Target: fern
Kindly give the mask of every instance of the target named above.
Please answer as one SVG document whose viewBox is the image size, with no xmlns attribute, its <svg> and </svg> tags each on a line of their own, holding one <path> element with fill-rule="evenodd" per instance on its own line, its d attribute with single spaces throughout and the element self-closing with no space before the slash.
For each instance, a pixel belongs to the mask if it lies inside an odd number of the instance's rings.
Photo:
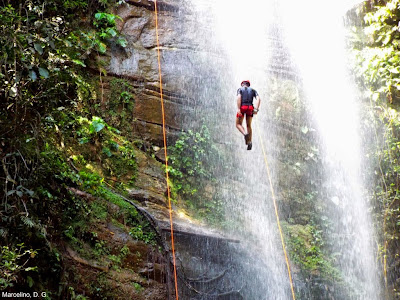
<svg viewBox="0 0 400 300">
<path fill-rule="evenodd" d="M 28 227 L 31 228 L 35 227 L 39 227 L 37 225 L 32 219 L 25 216 L 21 216 L 21 218 L 22 222 Z"/>
</svg>

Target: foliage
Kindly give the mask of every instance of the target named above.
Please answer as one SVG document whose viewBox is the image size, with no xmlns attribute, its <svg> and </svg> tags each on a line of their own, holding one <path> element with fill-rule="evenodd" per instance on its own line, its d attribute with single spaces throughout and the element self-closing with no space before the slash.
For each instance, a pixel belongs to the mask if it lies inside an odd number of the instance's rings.
<svg viewBox="0 0 400 300">
<path fill-rule="evenodd" d="M 371 201 L 374 207 L 374 212 L 379 224 L 376 224 L 378 231 L 382 233 L 379 239 L 379 254 L 383 271 L 385 287 L 387 288 L 391 287 L 393 293 L 399 295 L 396 291 L 400 288 L 396 283 L 397 274 L 396 266 L 399 262 L 399 258 L 398 254 L 400 233 L 400 171 L 400 115 L 398 111 L 383 104 L 377 104 L 374 110 L 370 109 L 367 119 L 369 122 L 369 128 L 364 129 L 375 137 L 374 143 L 370 144 L 367 148 L 368 152 L 368 156 L 373 165 L 369 171 L 374 183 L 371 190 Z M 376 107 L 380 107 L 377 114 Z"/>
<path fill-rule="evenodd" d="M 74 288 L 70 286 L 69 288 L 68 286 L 68 292 L 70 296 L 70 299 L 73 300 L 86 300 L 88 299 L 84 296 L 76 293 Z"/>
<path fill-rule="evenodd" d="M 169 166 L 169 173 L 171 177 L 172 193 L 172 197 L 182 199 L 186 207 L 196 214 L 212 223 L 216 224 L 221 221 L 222 205 L 214 191 L 213 185 L 215 181 L 215 173 L 218 167 L 224 164 L 216 164 L 216 160 L 221 159 L 219 152 L 213 143 L 207 126 L 203 125 L 197 132 L 190 130 L 181 134 L 174 146 L 170 147 Z"/>
<path fill-rule="evenodd" d="M 107 166 L 107 159 L 113 159 L 125 167 L 123 172 L 133 180 L 135 175 L 136 163 L 133 146 L 119 135 L 117 130 L 95 115 L 93 108 L 97 97 L 95 88 L 86 68 L 90 63 L 92 68 L 100 67 L 93 64 L 94 58 L 105 52 L 111 44 L 122 48 L 127 44 L 116 28 L 117 16 L 103 10 L 119 3 L 113 0 L 32 0 L 28 1 L 14 0 L 4 0 L 0 6 L 0 178 L 1 197 L 0 208 L 0 235 L 10 249 L 2 248 L 2 256 L 16 254 L 8 267 L 14 268 L 15 273 L 9 272 L 2 283 L 10 285 L 19 276 L 26 278 L 17 282 L 19 288 L 29 288 L 34 278 L 40 281 L 39 285 L 53 289 L 58 293 L 61 273 L 60 255 L 53 251 L 53 239 L 59 241 L 59 236 L 65 236 L 78 243 L 86 233 L 85 216 L 92 215 L 90 203 L 71 192 L 71 187 L 78 187 L 86 191 L 95 192 L 103 185 L 104 177 L 90 170 L 90 164 L 99 161 Z M 38 262 L 38 275 L 26 277 L 17 266 L 25 266 L 20 261 L 33 254 L 19 246 L 23 242 L 28 248 L 41 248 L 41 257 L 60 262 L 50 267 Z M 79 147 L 86 148 L 82 155 L 74 153 Z M 115 175 L 116 170 L 109 166 L 111 175 Z M 102 207 L 96 206 L 98 212 Z M 92 155 L 87 154 L 92 149 Z M 4 265 L 2 260 L 2 273 Z"/>
<path fill-rule="evenodd" d="M 368 90 L 367 95 L 370 101 L 366 103 L 364 117 L 364 133 L 373 137 L 366 146 L 368 159 L 373 163 L 372 169 L 367 169 L 373 183 L 371 191 L 371 201 L 377 221 L 376 227 L 382 234 L 379 239 L 380 256 L 383 273 L 386 297 L 399 297 L 400 284 L 396 281 L 398 271 L 396 267 L 400 262 L 398 254 L 400 231 L 400 203 L 399 199 L 400 191 L 400 158 L 399 154 L 400 140 L 400 115 L 398 111 L 400 96 L 400 35 L 399 26 L 400 16 L 399 12 L 400 6 L 400 1 L 396 0 L 382 2 L 381 6 L 376 6 L 370 11 L 364 12 L 365 25 L 361 28 L 354 28 L 355 38 L 352 43 L 353 53 L 356 59 L 354 67 L 355 72 L 361 86 Z"/>
<path fill-rule="evenodd" d="M 353 30 L 355 33 L 353 43 L 354 65 L 354 69 L 359 80 L 369 89 L 369 93 L 375 101 L 380 97 L 388 99 L 390 103 L 400 98 L 400 58 L 399 54 L 400 40 L 400 32 L 398 29 L 398 25 L 400 18 L 398 11 L 400 7 L 400 0 L 391 0 L 384 5 L 375 7 L 374 11 L 366 13 L 364 19 L 366 26 L 361 29 L 354 27 Z"/>
<path fill-rule="evenodd" d="M 197 133 L 191 130 L 183 132 L 173 147 L 171 147 L 170 157 L 171 161 L 171 167 L 169 171 L 171 175 L 177 178 L 182 178 L 186 175 L 195 177 L 196 176 L 208 179 L 212 178 L 211 170 L 211 166 L 206 164 L 207 158 L 216 152 L 216 148 L 212 144 L 211 137 L 208 129 L 204 124 Z"/>
<path fill-rule="evenodd" d="M 1 119 L 0 140 L 2 147 L 3 168 L 6 180 L 3 184 L 7 199 L 4 203 L 15 206 L 23 195 L 25 201 L 33 196 L 33 192 L 27 185 L 33 185 L 33 181 L 40 179 L 37 175 L 49 171 L 61 169 L 60 174 L 56 174 L 55 179 L 66 178 L 70 167 L 57 158 L 59 149 L 54 149 L 52 144 L 57 142 L 56 136 L 60 134 L 58 121 L 55 117 L 60 116 L 62 111 L 68 108 L 74 110 L 78 109 L 79 103 L 90 98 L 90 89 L 81 73 L 81 66 L 85 65 L 84 61 L 95 49 L 89 45 L 84 45 L 69 26 L 76 16 L 71 13 L 80 14 L 82 9 L 90 5 L 85 1 L 38 1 L 8 1 L 0 9 L 0 45 L 1 49 L 0 58 L 2 68 L 0 72 L 0 97 L 5 100 L 0 103 Z M 98 133 L 104 125 L 100 120 L 92 119 L 90 133 Z M 116 23 L 102 21 L 95 26 L 107 30 Z M 46 137 L 50 130 L 54 132 L 52 142 Z M 9 160 L 13 160 L 16 167 L 11 172 Z M 43 164 L 43 157 L 56 159 Z M 65 15 L 57 13 L 59 7 L 64 8 Z M 103 34 L 101 37 L 103 42 L 111 37 Z M 106 18 L 110 19 L 111 15 L 106 14 Z M 98 20 L 103 20 L 99 15 Z"/>
<path fill-rule="evenodd" d="M 27 266 L 29 260 L 37 255 L 37 250 L 29 249 L 31 250 L 26 250 L 23 243 L 22 243 L 11 249 L 7 246 L 2 246 L 0 256 L 0 290 L 4 290 L 8 287 L 12 287 L 14 282 L 17 282 L 19 273 L 22 271 L 27 272 L 32 271 L 36 271 L 38 267 Z"/>
<path fill-rule="evenodd" d="M 170 147 L 170 162 L 168 171 L 173 181 L 174 192 L 187 196 L 193 196 L 198 190 L 194 181 L 201 179 L 212 179 L 211 166 L 207 164 L 207 159 L 216 154 L 216 149 L 212 144 L 210 134 L 207 127 L 204 124 L 199 131 L 195 132 L 191 130 L 187 132 L 183 132 L 173 147 Z"/>
<path fill-rule="evenodd" d="M 133 121 L 133 114 L 132 114 L 134 102 L 133 92 L 133 88 L 131 84 L 125 79 L 113 78 L 110 82 L 110 96 L 107 100 L 106 107 L 109 113 L 105 117 L 108 122 L 113 126 L 115 126 L 123 130 L 130 127 L 127 126 Z M 123 132 L 128 135 L 131 132 Z"/>
<path fill-rule="evenodd" d="M 113 14 L 103 12 L 99 12 L 95 14 L 95 20 L 93 24 L 95 25 L 97 29 L 96 34 L 97 38 L 94 43 L 98 46 L 101 53 L 105 53 L 107 49 L 105 44 L 100 41 L 106 41 L 115 38 L 116 44 L 126 48 L 127 42 L 123 36 L 122 38 L 116 28 L 116 19 L 121 19 L 120 17 Z"/>
<path fill-rule="evenodd" d="M 145 218 L 137 212 L 136 208 L 126 201 L 120 196 L 116 194 L 105 186 L 104 179 L 98 174 L 87 171 L 79 171 L 79 182 L 82 189 L 89 192 L 93 195 L 99 198 L 95 201 L 91 202 L 85 209 L 85 215 L 77 214 L 69 225 L 65 227 L 64 234 L 78 249 L 81 249 L 85 241 L 89 241 L 94 248 L 95 257 L 105 254 L 109 254 L 109 250 L 106 249 L 104 241 L 98 239 L 97 234 L 93 233 L 90 228 L 90 223 L 102 222 L 110 217 L 119 220 L 117 224 L 122 223 L 124 228 L 126 226 L 129 233 L 134 239 L 145 242 L 147 244 L 156 245 L 156 235 L 153 229 Z M 118 212 L 111 214 L 108 212 L 107 203 L 111 203 L 115 205 L 119 208 Z"/>
<path fill-rule="evenodd" d="M 137 166 L 135 150 L 132 142 L 122 135 L 120 131 L 113 127 L 108 125 L 104 120 L 94 115 L 91 121 L 83 117 L 79 117 L 76 127 L 76 134 L 80 144 L 82 144 L 80 156 L 71 151 L 71 157 L 77 164 L 78 168 L 92 168 L 96 165 L 103 170 L 108 177 L 125 178 L 131 185 L 134 181 L 136 176 Z M 87 149 L 86 143 L 92 145 L 92 150 L 100 154 L 94 156 Z"/>
<path fill-rule="evenodd" d="M 122 197 L 115 194 L 106 188 L 102 188 L 98 190 L 98 195 L 116 205 L 120 208 L 119 214 L 114 217 L 122 220 L 122 223 L 129 227 L 129 233 L 134 239 L 145 242 L 146 244 L 155 245 L 156 243 L 156 235 L 153 229 L 148 222 L 132 205 L 125 201 Z"/>
<path fill-rule="evenodd" d="M 332 261 L 323 253 L 323 240 L 321 235 L 321 231 L 317 230 L 316 227 L 310 224 L 306 225 L 290 225 L 285 222 L 282 223 L 284 231 L 287 236 L 288 247 L 291 260 L 301 267 L 301 272 L 305 274 L 308 278 L 312 274 L 319 274 L 321 278 L 326 279 L 330 281 L 333 280 L 337 281 L 340 277 L 338 272 L 332 265 Z"/>
</svg>

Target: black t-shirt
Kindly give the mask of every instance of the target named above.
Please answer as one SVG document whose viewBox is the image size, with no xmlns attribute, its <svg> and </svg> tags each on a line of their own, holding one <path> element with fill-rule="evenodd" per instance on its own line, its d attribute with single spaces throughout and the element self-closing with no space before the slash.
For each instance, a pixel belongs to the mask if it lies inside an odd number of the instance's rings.
<svg viewBox="0 0 400 300">
<path fill-rule="evenodd" d="M 253 99 L 258 95 L 257 91 L 253 89 L 250 87 L 242 87 L 237 90 L 237 97 L 240 93 L 241 97 L 241 105 L 253 105 Z"/>
</svg>

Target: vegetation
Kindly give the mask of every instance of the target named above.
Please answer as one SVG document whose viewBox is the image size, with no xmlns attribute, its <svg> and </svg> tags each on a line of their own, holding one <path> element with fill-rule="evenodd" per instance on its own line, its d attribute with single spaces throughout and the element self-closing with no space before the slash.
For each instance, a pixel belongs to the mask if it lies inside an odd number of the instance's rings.
<svg viewBox="0 0 400 300">
<path fill-rule="evenodd" d="M 354 68 L 356 77 L 361 87 L 366 90 L 365 123 L 364 129 L 367 136 L 373 136 L 371 143 L 367 143 L 368 159 L 374 163 L 373 168 L 369 170 L 370 178 L 373 187 L 371 200 L 376 216 L 376 228 L 381 233 L 379 240 L 380 257 L 383 268 L 383 279 L 387 298 L 398 298 L 400 294 L 400 286 L 397 280 L 398 268 L 400 261 L 399 253 L 400 221 L 400 203 L 399 199 L 400 181 L 399 173 L 400 169 L 399 151 L 400 139 L 400 116 L 399 112 L 400 96 L 400 34 L 399 29 L 400 13 L 400 0 L 375 1 L 373 7 L 365 6 L 362 12 L 364 16 L 364 26 L 357 28 L 353 27 L 354 37 L 352 44 L 355 64 Z"/>
<path fill-rule="evenodd" d="M 131 112 L 133 108 L 134 102 L 134 98 L 132 93 L 133 89 L 131 85 L 126 80 L 117 78 L 113 78 L 110 82 L 110 96 L 107 105 L 109 111 L 108 122 L 113 126 L 120 128 L 124 128 L 132 122 L 133 118 Z"/>
<path fill-rule="evenodd" d="M 31 250 L 25 250 L 23 244 L 19 244 L 13 249 L 11 249 L 7 246 L 3 246 L 1 250 L 0 257 L 0 290 L 3 290 L 8 287 L 12 287 L 17 280 L 17 276 L 19 272 L 23 271 L 27 272 L 32 271 L 36 271 L 38 267 L 28 267 L 27 265 L 30 259 L 36 257 L 37 251 Z M 28 276 L 27 278 L 29 286 L 32 286 L 32 278 Z"/>
<path fill-rule="evenodd" d="M 16 291 L 33 289 L 47 291 L 49 296 L 85 299 L 84 292 L 95 298 L 113 298 L 113 288 L 104 272 L 80 275 L 73 267 L 66 269 L 60 249 L 69 248 L 91 267 L 121 272 L 125 264 L 140 261 L 144 253 L 126 245 L 111 243 L 107 237 L 111 231 L 108 226 L 127 233 L 127 237 L 156 247 L 156 236 L 150 225 L 135 209 L 113 190 L 124 192 L 126 187 L 134 187 L 138 174 L 137 149 L 133 141 L 135 137 L 126 129 L 134 119 L 132 113 L 135 103 L 133 86 L 126 79 L 116 78 L 109 80 L 109 95 L 104 95 L 106 51 L 110 46 L 124 48 L 127 43 L 117 30 L 116 23 L 120 18 L 110 12 L 122 1 L 110 0 L 3 0 L 0 9 L 0 187 L 2 191 L 0 202 L 0 290 Z M 372 134 L 373 140 L 366 143 L 368 158 L 376 165 L 366 171 L 371 179 L 376 228 L 381 231 L 379 247 L 387 298 L 400 296 L 398 280 L 400 224 L 400 115 L 398 110 L 400 103 L 400 0 L 371 1 L 378 6 L 365 6 L 362 11 L 365 23 L 362 27 L 354 27 L 352 44 L 356 80 L 367 92 L 365 96 L 365 136 Z M 293 141 L 287 141 L 282 153 L 282 174 L 293 173 L 292 179 L 278 178 L 282 199 L 280 208 L 286 220 L 283 224 L 291 260 L 301 267 L 301 275 L 308 280 L 315 275 L 327 281 L 340 281 L 340 275 L 333 267 L 325 248 L 327 237 L 322 236 L 321 227 L 331 225 L 314 216 L 320 214 L 317 181 L 305 188 L 311 174 L 319 166 L 318 149 L 313 145 L 304 143 L 300 149 Z M 173 199 L 195 216 L 218 226 L 224 226 L 217 177 L 227 172 L 216 167 L 223 165 L 221 156 L 213 143 L 207 125 L 182 133 L 170 151 L 169 172 L 171 176 Z M 277 120 L 286 120 L 291 113 L 303 114 L 306 108 L 293 101 L 293 110 L 279 106 L 273 111 Z M 80 276 L 91 278 L 84 287 L 78 287 Z M 305 136 L 312 124 L 298 124 Z M 132 286 L 139 292 L 144 288 L 140 282 L 131 282 Z M 295 157 L 284 153 L 287 149 L 297 149 Z M 278 95 L 275 105 L 281 105 L 282 97 Z M 294 89 L 293 82 L 286 81 L 286 86 Z"/>
<path fill-rule="evenodd" d="M 321 230 L 315 229 L 319 227 L 311 224 L 303 226 L 298 224 L 294 225 L 290 225 L 285 222 L 283 224 L 283 228 L 286 233 L 291 260 L 299 266 L 303 277 L 310 279 L 317 274 L 320 280 L 333 281 L 339 281 L 341 280 L 339 272 L 333 266 L 332 260 L 328 257 L 324 248 L 324 241 Z"/>
<path fill-rule="evenodd" d="M 101 57 L 109 47 L 126 47 L 126 41 L 117 30 L 116 23 L 119 17 L 111 13 L 112 9 L 123 2 L 112 0 L 36 0 L 26 1 L 4 0 L 0 5 L 0 169 L 0 231 L 1 243 L 0 266 L 0 290 L 12 291 L 45 290 L 48 296 L 58 298 L 87 299 L 79 293 L 85 290 L 94 297 L 106 298 L 106 278 L 91 281 L 91 286 L 79 287 L 76 282 L 80 275 L 65 266 L 59 249 L 70 247 L 90 265 L 92 260 L 99 260 L 105 267 L 117 270 L 134 255 L 127 246 L 110 244 L 105 237 L 106 224 L 110 224 L 130 234 L 131 238 L 155 246 L 155 234 L 147 221 L 130 205 L 111 190 L 134 185 L 137 173 L 136 148 L 133 141 L 116 128 L 131 120 L 123 115 L 116 116 L 120 108 L 132 110 L 133 102 L 132 86 L 118 79 L 111 83 L 114 103 L 106 103 L 114 114 L 113 119 L 108 120 L 102 115 L 104 66 Z"/>
<path fill-rule="evenodd" d="M 222 225 L 222 205 L 216 193 L 215 184 L 216 179 L 215 175 L 217 171 L 216 166 L 211 160 L 221 158 L 217 149 L 213 143 L 208 129 L 204 124 L 197 132 L 190 130 L 181 134 L 174 146 L 170 147 L 170 160 L 169 171 L 172 181 L 172 195 L 176 200 L 180 200 L 184 206 L 190 210 L 192 214 L 215 225 Z"/>
</svg>

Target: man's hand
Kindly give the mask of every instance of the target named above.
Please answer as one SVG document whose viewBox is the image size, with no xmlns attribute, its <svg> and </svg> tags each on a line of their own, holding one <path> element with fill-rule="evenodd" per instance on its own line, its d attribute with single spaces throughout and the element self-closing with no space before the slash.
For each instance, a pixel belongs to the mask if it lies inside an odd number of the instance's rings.
<svg viewBox="0 0 400 300">
<path fill-rule="evenodd" d="M 243 116 L 240 109 L 237 111 L 237 115 L 240 117 L 242 117 Z"/>
</svg>

